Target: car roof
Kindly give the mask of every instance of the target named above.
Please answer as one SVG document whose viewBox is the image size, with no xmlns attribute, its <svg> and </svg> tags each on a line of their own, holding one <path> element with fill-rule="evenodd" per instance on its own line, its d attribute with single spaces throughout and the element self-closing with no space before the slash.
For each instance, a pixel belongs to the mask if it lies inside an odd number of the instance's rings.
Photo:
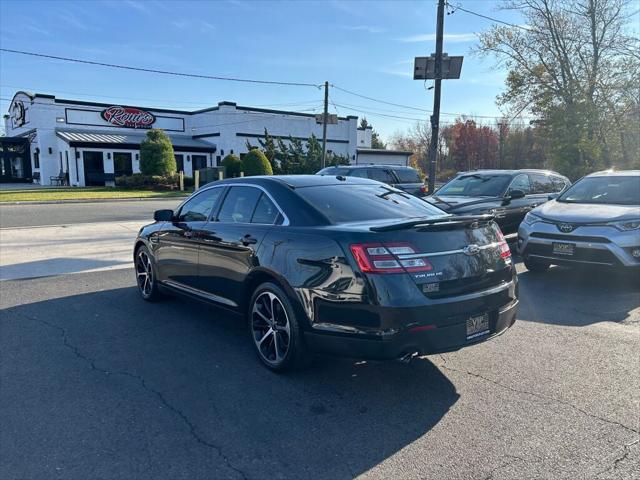
<svg viewBox="0 0 640 480">
<path fill-rule="evenodd" d="M 485 169 L 481 170 L 474 170 L 458 172 L 458 175 L 480 174 L 489 175 L 515 175 L 523 173 L 537 173 L 549 175 L 551 174 L 554 175 L 564 177 L 564 176 L 554 171 L 541 169 Z"/>
<path fill-rule="evenodd" d="M 593 177 L 614 176 L 640 176 L 640 170 L 615 170 L 611 169 L 611 170 L 600 171 L 587 175 L 587 177 Z"/>
<path fill-rule="evenodd" d="M 325 168 L 336 168 L 353 169 L 376 168 L 384 168 L 388 169 L 390 168 L 398 170 L 403 169 L 415 170 L 414 168 L 407 166 L 388 164 L 390 165 L 380 164 L 367 164 L 363 165 L 338 165 L 327 167 Z"/>
<path fill-rule="evenodd" d="M 255 176 L 226 179 L 221 181 L 213 182 L 210 186 L 229 184 L 255 184 L 260 186 L 275 185 L 285 186 L 293 189 L 312 186 L 369 184 L 380 184 L 378 182 L 364 178 L 335 175 L 273 175 L 271 176 Z"/>
</svg>

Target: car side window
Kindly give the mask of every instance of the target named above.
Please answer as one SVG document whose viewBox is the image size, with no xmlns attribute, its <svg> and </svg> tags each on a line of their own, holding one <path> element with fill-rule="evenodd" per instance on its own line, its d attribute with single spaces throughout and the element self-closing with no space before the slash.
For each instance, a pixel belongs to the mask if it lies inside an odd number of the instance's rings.
<svg viewBox="0 0 640 480">
<path fill-rule="evenodd" d="M 566 188 L 567 184 L 565 180 L 563 178 L 554 176 L 552 178 L 551 176 L 553 189 L 550 193 L 558 193 L 562 191 Z"/>
<path fill-rule="evenodd" d="M 364 178 L 368 178 L 367 175 L 367 170 L 365 169 L 352 169 L 348 174 L 348 176 Z"/>
<path fill-rule="evenodd" d="M 529 178 L 527 174 L 518 174 L 513 180 L 509 188 L 509 191 L 514 190 L 522 190 L 526 194 L 531 194 L 531 188 Z"/>
<path fill-rule="evenodd" d="M 368 177 L 373 180 L 379 181 L 388 184 L 395 183 L 395 180 L 391 174 L 387 170 L 383 169 L 368 169 Z"/>
<path fill-rule="evenodd" d="M 217 218 L 219 222 L 236 223 L 250 223 L 254 211 L 259 198 L 262 193 L 258 188 L 243 186 L 235 186 L 230 188 L 229 192 L 225 198 Z"/>
<path fill-rule="evenodd" d="M 531 193 L 536 194 L 545 194 L 554 192 L 553 185 L 549 176 L 542 174 L 529 174 L 531 186 Z"/>
<path fill-rule="evenodd" d="M 220 197 L 223 189 L 221 188 L 213 188 L 201 192 L 190 199 L 184 204 L 180 210 L 178 218 L 178 222 L 186 222 L 207 221 L 211 213 Z"/>
<path fill-rule="evenodd" d="M 280 213 L 275 205 L 266 194 L 262 193 L 258 201 L 250 223 L 264 224 L 271 225 L 275 224 Z"/>
</svg>

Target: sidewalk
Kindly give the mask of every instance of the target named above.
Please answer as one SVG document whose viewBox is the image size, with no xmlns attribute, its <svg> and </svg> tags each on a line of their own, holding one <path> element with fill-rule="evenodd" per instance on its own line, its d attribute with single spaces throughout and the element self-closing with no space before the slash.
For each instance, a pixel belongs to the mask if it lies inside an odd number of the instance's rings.
<svg viewBox="0 0 640 480">
<path fill-rule="evenodd" d="M 85 272 L 91 272 L 124 268 L 131 268 L 134 242 L 139 228 L 146 222 L 134 221 L 126 222 L 108 222 L 48 227 L 38 227 L 36 235 L 33 228 L 10 228 L 0 230 L 0 281 Z"/>
</svg>

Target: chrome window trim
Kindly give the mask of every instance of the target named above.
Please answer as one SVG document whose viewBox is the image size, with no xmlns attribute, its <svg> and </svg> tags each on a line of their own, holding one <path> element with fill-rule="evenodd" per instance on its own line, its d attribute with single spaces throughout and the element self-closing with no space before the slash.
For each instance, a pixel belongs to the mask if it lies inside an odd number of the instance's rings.
<svg viewBox="0 0 640 480">
<path fill-rule="evenodd" d="M 218 187 L 227 186 L 231 188 L 236 187 L 249 187 L 256 188 L 262 191 L 271 201 L 276 207 L 280 214 L 283 218 L 283 222 L 279 225 L 275 223 L 271 224 L 258 223 L 248 222 L 219 222 L 216 215 L 216 219 L 211 218 L 209 221 L 213 221 L 216 223 L 234 225 L 252 225 L 275 226 L 289 226 L 290 224 L 289 219 L 280 206 L 270 193 L 265 188 L 261 186 L 256 184 L 244 183 L 239 183 L 237 184 L 231 184 L 221 185 Z M 221 208 L 224 204 L 224 200 L 226 200 L 226 195 L 221 206 Z M 211 188 L 217 188 L 216 186 Z M 219 210 L 218 213 L 219 216 Z"/>
</svg>

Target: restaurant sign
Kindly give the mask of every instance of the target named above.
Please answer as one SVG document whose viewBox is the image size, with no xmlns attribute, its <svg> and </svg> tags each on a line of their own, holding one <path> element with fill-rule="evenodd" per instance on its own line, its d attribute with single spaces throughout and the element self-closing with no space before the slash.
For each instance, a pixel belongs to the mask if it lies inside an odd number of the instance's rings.
<svg viewBox="0 0 640 480">
<path fill-rule="evenodd" d="M 112 106 L 105 109 L 101 113 L 101 118 L 115 126 L 131 128 L 151 128 L 156 119 L 152 113 L 137 108 L 131 107 Z"/>
</svg>

